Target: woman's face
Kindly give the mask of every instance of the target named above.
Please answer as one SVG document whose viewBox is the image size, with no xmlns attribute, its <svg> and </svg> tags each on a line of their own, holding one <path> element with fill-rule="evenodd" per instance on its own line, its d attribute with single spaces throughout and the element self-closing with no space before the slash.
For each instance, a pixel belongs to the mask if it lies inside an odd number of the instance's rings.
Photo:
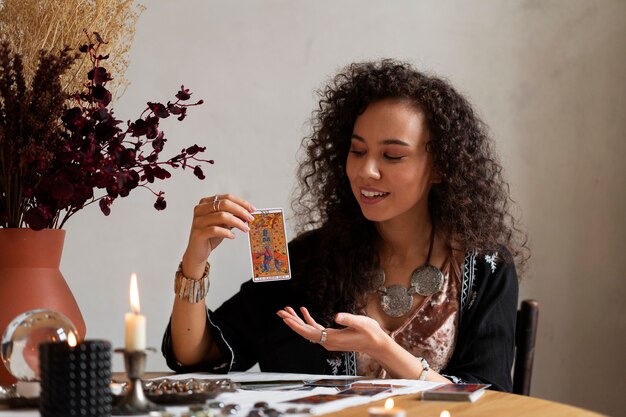
<svg viewBox="0 0 626 417">
<path fill-rule="evenodd" d="M 438 181 L 433 173 L 431 156 L 426 150 L 426 144 L 429 138 L 425 117 L 421 111 L 406 101 L 388 99 L 371 103 L 357 119 L 354 126 L 346 168 L 352 191 L 360 206 L 365 217 L 371 221 L 382 222 L 400 218 L 415 219 L 415 216 L 426 216 L 428 212 L 428 194 L 432 183 Z"/>
</svg>

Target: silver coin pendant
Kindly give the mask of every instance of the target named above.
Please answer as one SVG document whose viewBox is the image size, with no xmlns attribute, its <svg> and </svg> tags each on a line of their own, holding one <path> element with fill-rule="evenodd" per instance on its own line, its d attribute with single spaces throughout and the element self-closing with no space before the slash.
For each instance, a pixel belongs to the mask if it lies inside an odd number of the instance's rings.
<svg viewBox="0 0 626 417">
<path fill-rule="evenodd" d="M 404 316 L 410 312 L 413 305 L 413 297 L 405 287 L 398 285 L 392 285 L 387 287 L 385 292 L 380 295 L 380 304 L 382 309 L 388 316 L 396 318 Z"/>
</svg>

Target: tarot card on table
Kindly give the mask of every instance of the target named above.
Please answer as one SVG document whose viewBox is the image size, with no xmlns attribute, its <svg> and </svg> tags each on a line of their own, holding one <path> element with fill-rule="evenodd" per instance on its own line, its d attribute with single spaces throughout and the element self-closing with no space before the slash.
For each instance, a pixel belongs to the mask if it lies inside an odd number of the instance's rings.
<svg viewBox="0 0 626 417">
<path fill-rule="evenodd" d="M 373 384 L 361 383 L 352 384 L 348 389 L 343 390 L 338 393 L 340 395 L 346 395 L 369 396 L 373 396 L 383 392 L 389 392 L 393 387 L 389 384 Z"/>
<path fill-rule="evenodd" d="M 305 381 L 305 386 L 324 387 L 333 387 L 340 388 L 344 389 L 350 386 L 360 380 L 357 378 L 350 378 L 346 379 L 321 379 L 309 381 Z"/>
<path fill-rule="evenodd" d="M 323 404 L 329 402 L 338 400 L 342 400 L 346 398 L 346 396 L 335 394 L 317 394 L 311 396 L 292 400 L 286 401 L 287 403 L 302 404 L 310 404 L 308 405 Z"/>
</svg>

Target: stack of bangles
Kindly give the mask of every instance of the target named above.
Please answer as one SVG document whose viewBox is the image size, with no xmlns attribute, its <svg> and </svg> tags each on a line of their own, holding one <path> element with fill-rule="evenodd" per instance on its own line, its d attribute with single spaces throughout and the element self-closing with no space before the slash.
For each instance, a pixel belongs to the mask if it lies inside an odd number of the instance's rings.
<svg viewBox="0 0 626 417">
<path fill-rule="evenodd" d="M 181 261 L 175 275 L 175 280 L 174 291 L 178 298 L 188 301 L 190 303 L 197 303 L 204 300 L 208 292 L 210 284 L 209 281 L 209 274 L 210 266 L 207 260 L 204 272 L 203 277 L 199 279 L 195 279 L 187 277 L 183 274 L 182 267 L 182 261 Z"/>
</svg>

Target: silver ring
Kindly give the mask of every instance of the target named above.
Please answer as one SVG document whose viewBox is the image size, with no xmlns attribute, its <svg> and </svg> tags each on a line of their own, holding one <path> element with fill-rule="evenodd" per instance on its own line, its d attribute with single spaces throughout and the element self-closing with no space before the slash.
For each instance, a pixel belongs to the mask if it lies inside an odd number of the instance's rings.
<svg viewBox="0 0 626 417">
<path fill-rule="evenodd" d="M 320 339 L 318 343 L 321 344 L 325 343 L 327 339 L 328 334 L 326 329 L 322 329 L 321 331 L 321 335 Z"/>
</svg>

